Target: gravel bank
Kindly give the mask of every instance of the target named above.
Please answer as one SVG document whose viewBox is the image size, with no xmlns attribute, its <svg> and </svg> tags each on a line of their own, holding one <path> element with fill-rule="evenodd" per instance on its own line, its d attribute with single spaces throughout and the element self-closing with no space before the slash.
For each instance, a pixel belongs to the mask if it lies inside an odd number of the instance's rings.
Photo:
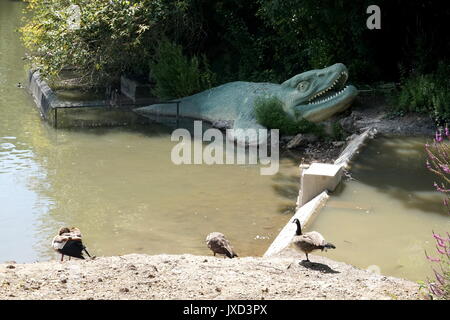
<svg viewBox="0 0 450 320">
<path fill-rule="evenodd" d="M 56 261 L 27 264 L 0 264 L 0 299 L 195 299 L 418 299 L 418 285 L 405 280 L 374 274 L 343 263 L 316 256 L 310 256 L 313 264 L 301 263 L 299 254 L 295 258 L 282 256 L 269 258 L 251 257 L 226 259 L 209 256 L 179 255 L 156 255 L 131 254 L 123 256 L 102 257 L 89 261 L 72 260 L 61 263 Z"/>
</svg>

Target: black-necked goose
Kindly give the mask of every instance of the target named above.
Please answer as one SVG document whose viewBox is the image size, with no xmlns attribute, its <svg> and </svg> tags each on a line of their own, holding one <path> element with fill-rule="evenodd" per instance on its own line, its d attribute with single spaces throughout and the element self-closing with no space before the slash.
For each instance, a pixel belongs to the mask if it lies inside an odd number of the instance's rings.
<svg viewBox="0 0 450 320">
<path fill-rule="evenodd" d="M 296 248 L 300 250 L 306 254 L 307 261 L 310 262 L 308 255 L 310 253 L 313 251 L 318 250 L 335 249 L 336 247 L 332 244 L 327 242 L 321 234 L 315 231 L 308 232 L 302 235 L 301 225 L 299 219 L 294 219 L 293 222 L 297 224 L 296 234 L 292 240 L 292 242 Z"/>
</svg>

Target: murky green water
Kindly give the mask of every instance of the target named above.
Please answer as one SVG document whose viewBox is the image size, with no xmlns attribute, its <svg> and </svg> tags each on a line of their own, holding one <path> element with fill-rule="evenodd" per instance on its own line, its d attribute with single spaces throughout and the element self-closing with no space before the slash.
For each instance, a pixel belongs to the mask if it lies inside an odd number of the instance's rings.
<svg viewBox="0 0 450 320">
<path fill-rule="evenodd" d="M 328 240 L 336 245 L 337 249 L 323 254 L 333 259 L 350 263 L 361 268 L 367 268 L 374 265 L 379 267 L 382 274 L 397 276 L 413 280 L 425 280 L 426 276 L 432 276 L 430 262 L 425 258 L 424 249 L 432 256 L 436 251 L 432 230 L 443 235 L 450 230 L 450 219 L 442 203 L 442 196 L 432 188 L 436 177 L 424 167 L 426 157 L 424 149 L 425 138 L 379 138 L 370 142 L 356 159 L 352 169 L 352 176 L 357 180 L 344 182 L 332 196 L 327 206 L 307 229 L 320 231 Z"/>
<path fill-rule="evenodd" d="M 94 255 L 115 255 L 135 252 L 152 254 L 175 253 L 211 254 L 203 242 L 206 234 L 213 231 L 221 231 L 229 237 L 240 255 L 262 255 L 268 246 L 289 217 L 289 208 L 294 207 L 298 188 L 298 167 L 289 159 L 283 159 L 281 172 L 275 176 L 260 176 L 258 166 L 208 166 L 204 165 L 176 166 L 170 161 L 170 152 L 175 143 L 170 141 L 171 130 L 161 126 L 67 130 L 55 130 L 42 121 L 31 99 L 25 91 L 16 87 L 16 83 L 25 81 L 24 52 L 19 42 L 19 34 L 13 31 L 18 27 L 23 6 L 20 2 L 0 0 L 0 261 L 13 260 L 24 262 L 50 259 L 55 257 L 49 243 L 60 225 L 77 225 L 84 233 L 88 247 Z"/>
</svg>

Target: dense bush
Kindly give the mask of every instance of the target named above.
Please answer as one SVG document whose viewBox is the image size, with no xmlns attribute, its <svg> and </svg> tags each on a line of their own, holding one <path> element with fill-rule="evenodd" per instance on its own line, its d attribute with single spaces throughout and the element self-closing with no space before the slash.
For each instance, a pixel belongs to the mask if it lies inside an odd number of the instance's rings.
<svg viewBox="0 0 450 320">
<path fill-rule="evenodd" d="M 257 121 L 262 125 L 270 129 L 279 129 L 281 134 L 288 135 L 294 135 L 298 133 L 313 133 L 319 136 L 323 136 L 323 128 L 316 124 L 303 119 L 297 120 L 287 114 L 283 109 L 283 103 L 276 97 L 270 97 L 268 98 L 260 98 L 256 100 L 254 108 Z"/>
<path fill-rule="evenodd" d="M 157 50 L 154 59 L 150 64 L 150 68 L 152 77 L 156 82 L 156 86 L 153 90 L 154 95 L 162 99 L 180 98 L 191 95 L 212 87 L 215 80 L 215 75 L 211 72 L 204 56 L 199 60 L 196 56 L 189 58 L 183 55 L 182 47 L 165 40 L 160 42 L 159 48 Z"/>
<path fill-rule="evenodd" d="M 397 111 L 410 111 L 424 113 L 432 115 L 436 121 L 450 121 L 450 84 L 449 77 L 450 65 L 440 64 L 440 65 L 437 71 L 429 74 L 413 76 L 405 80 L 405 81 L 397 95 L 394 99 L 394 109 Z"/>
<path fill-rule="evenodd" d="M 199 28 L 196 24 L 199 20 L 188 4 L 189 0 L 180 0 L 176 1 L 166 0 L 116 0 L 112 1 L 96 0 L 27 0 L 29 9 L 32 13 L 25 26 L 21 29 L 23 41 L 31 53 L 33 65 L 39 68 L 46 77 L 57 78 L 63 68 L 71 67 L 76 69 L 81 83 L 89 85 L 106 84 L 118 81 L 121 74 L 125 73 L 140 76 L 147 76 L 149 71 L 149 61 L 154 54 L 156 44 L 162 35 L 166 35 L 175 41 L 195 41 Z M 79 6 L 81 11 L 81 21 L 79 29 L 68 29 L 69 7 L 72 3 Z"/>
</svg>

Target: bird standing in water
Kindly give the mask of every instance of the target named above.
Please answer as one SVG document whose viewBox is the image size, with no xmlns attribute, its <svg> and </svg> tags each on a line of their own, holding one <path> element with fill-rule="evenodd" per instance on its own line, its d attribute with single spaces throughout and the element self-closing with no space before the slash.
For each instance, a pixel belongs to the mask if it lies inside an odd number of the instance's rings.
<svg viewBox="0 0 450 320">
<path fill-rule="evenodd" d="M 301 225 L 299 219 L 294 219 L 293 222 L 297 224 L 296 234 L 292 240 L 292 242 L 295 246 L 298 249 L 306 254 L 306 258 L 309 263 L 310 261 L 308 255 L 310 252 L 317 250 L 335 249 L 336 248 L 333 244 L 326 242 L 323 236 L 319 233 L 315 231 L 308 232 L 302 235 Z"/>
<path fill-rule="evenodd" d="M 212 232 L 206 237 L 206 241 L 208 248 L 210 248 L 212 252 L 213 250 L 214 255 L 219 254 L 226 256 L 230 258 L 238 257 L 238 255 L 234 252 L 233 248 L 230 243 L 221 232 Z"/>
<path fill-rule="evenodd" d="M 52 245 L 53 249 L 61 254 L 61 261 L 63 261 L 65 255 L 72 257 L 81 259 L 85 259 L 82 253 L 84 251 L 90 257 L 91 257 L 82 242 L 82 236 L 80 231 L 78 228 L 72 227 L 73 228 L 61 227 L 57 235 L 53 238 Z"/>
</svg>

